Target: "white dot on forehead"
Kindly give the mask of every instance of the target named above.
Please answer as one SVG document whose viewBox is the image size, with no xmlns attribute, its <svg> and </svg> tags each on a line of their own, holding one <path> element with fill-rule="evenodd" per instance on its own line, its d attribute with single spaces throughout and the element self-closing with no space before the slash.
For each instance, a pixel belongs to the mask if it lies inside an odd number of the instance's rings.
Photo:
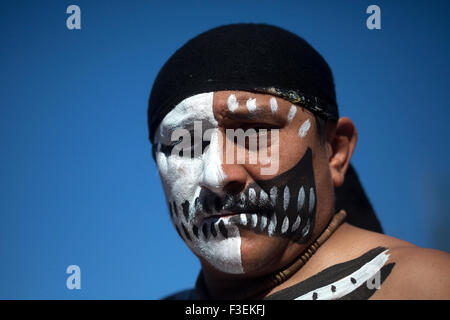
<svg viewBox="0 0 450 320">
<path fill-rule="evenodd" d="M 275 97 L 272 97 L 270 100 L 270 106 L 272 113 L 276 113 L 278 108 L 278 106 L 277 101 Z"/>
<path fill-rule="evenodd" d="M 294 118 L 297 111 L 297 107 L 293 105 L 292 104 L 288 113 L 287 119 L 290 123 L 291 122 L 293 118 Z"/>
<path fill-rule="evenodd" d="M 252 112 L 256 110 L 257 108 L 256 103 L 256 99 L 254 98 L 255 99 L 250 98 L 249 100 L 248 98 L 246 105 L 249 112 Z"/>
<path fill-rule="evenodd" d="M 301 126 L 298 133 L 301 138 L 305 137 L 307 133 L 310 128 L 311 124 L 309 119 L 307 119 Z"/>
<path fill-rule="evenodd" d="M 229 110 L 232 112 L 233 112 L 238 109 L 238 103 L 236 98 L 234 94 L 231 94 L 229 97 L 227 102 Z"/>
</svg>

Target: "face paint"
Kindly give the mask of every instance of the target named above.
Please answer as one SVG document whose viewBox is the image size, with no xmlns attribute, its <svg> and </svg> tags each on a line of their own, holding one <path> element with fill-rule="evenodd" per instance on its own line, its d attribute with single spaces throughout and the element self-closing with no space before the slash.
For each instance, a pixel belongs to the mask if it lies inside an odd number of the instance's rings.
<svg viewBox="0 0 450 320">
<path fill-rule="evenodd" d="M 213 93 L 204 93 L 185 99 L 172 110 L 163 120 L 156 134 L 156 141 L 159 146 L 155 155 L 169 206 L 171 219 L 178 233 L 191 249 L 195 253 L 205 259 L 218 270 L 228 273 L 237 274 L 243 272 L 240 247 L 241 241 L 239 231 L 236 225 L 230 222 L 229 217 L 204 217 L 215 214 L 214 203 L 206 203 L 200 200 L 203 196 L 201 185 L 206 185 L 219 192 L 225 178 L 221 165 L 220 155 L 217 142 L 217 123 L 213 114 Z M 170 149 L 168 145 L 172 143 L 170 134 L 173 129 L 185 127 L 196 120 L 202 121 L 206 127 L 212 129 L 211 142 L 207 151 L 199 157 L 182 157 L 169 153 Z M 236 101 L 230 95 L 229 102 L 230 110 L 235 107 Z"/>
<path fill-rule="evenodd" d="M 271 236 L 287 237 L 299 243 L 303 243 L 309 240 L 315 221 L 315 211 L 316 207 L 315 186 L 312 162 L 312 152 L 309 147 L 303 157 L 293 168 L 269 180 L 257 180 L 248 186 L 246 190 L 237 195 L 227 195 L 222 199 L 217 200 L 220 210 L 224 212 L 239 213 L 239 216 L 231 216 L 230 220 L 243 228 L 251 230 L 257 233 L 265 233 Z M 258 224 L 247 223 L 255 213 L 258 219 Z M 269 195 L 269 202 L 266 195 Z M 242 199 L 247 202 L 242 203 Z"/>
<path fill-rule="evenodd" d="M 287 118 L 288 122 L 291 122 L 295 116 L 295 115 L 297 111 L 297 107 L 293 105 L 291 105 Z"/>
<path fill-rule="evenodd" d="M 251 98 L 247 100 L 246 105 L 249 112 L 254 112 L 257 108 L 256 103 L 256 99 L 253 99 Z"/>
<path fill-rule="evenodd" d="M 303 243 L 309 240 L 315 221 L 315 210 L 316 206 L 315 185 L 312 164 L 312 151 L 308 148 L 302 159 L 291 169 L 269 180 L 257 180 L 244 191 L 236 195 L 227 194 L 223 197 L 206 190 L 199 196 L 198 201 L 206 207 L 210 203 L 215 203 L 216 212 L 227 213 L 231 214 L 229 222 L 238 226 L 258 233 L 289 238 L 299 243 Z"/>
<path fill-rule="evenodd" d="M 238 109 L 238 103 L 236 98 L 235 95 L 231 94 L 228 99 L 228 104 L 227 102 L 228 109 L 232 112 L 233 112 Z"/>
<path fill-rule="evenodd" d="M 315 186 L 312 162 L 312 150 L 308 148 L 300 161 L 290 169 L 269 180 L 257 180 L 239 194 L 226 194 L 223 189 L 226 176 L 222 169 L 221 152 L 218 142 L 218 125 L 213 113 L 213 92 L 194 96 L 184 100 L 166 115 L 156 133 L 155 141 L 157 145 L 156 158 L 167 199 L 171 219 L 178 233 L 195 254 L 203 258 L 217 269 L 226 273 L 237 274 L 245 272 L 242 265 L 240 228 L 250 230 L 256 233 L 288 238 L 299 243 L 307 242 L 310 238 L 314 226 L 316 205 Z M 171 153 L 172 148 L 171 133 L 176 129 L 183 128 L 190 129 L 191 124 L 196 121 L 201 121 L 206 128 L 211 130 L 211 142 L 201 155 L 193 157 L 184 157 Z M 234 113 L 239 107 L 236 98 L 232 93 L 227 100 L 227 108 Z M 246 107 L 250 111 L 256 110 L 256 99 L 248 99 Z M 270 100 L 272 112 L 277 111 L 278 106 L 275 98 Z M 289 111 L 293 118 L 296 111 Z"/>
<path fill-rule="evenodd" d="M 301 126 L 299 129 L 298 133 L 300 137 L 304 138 L 309 130 L 311 125 L 309 119 L 307 119 Z"/>
<path fill-rule="evenodd" d="M 270 106 L 272 113 L 276 113 L 278 108 L 278 106 L 277 101 L 275 97 L 272 97 L 270 100 Z"/>
</svg>

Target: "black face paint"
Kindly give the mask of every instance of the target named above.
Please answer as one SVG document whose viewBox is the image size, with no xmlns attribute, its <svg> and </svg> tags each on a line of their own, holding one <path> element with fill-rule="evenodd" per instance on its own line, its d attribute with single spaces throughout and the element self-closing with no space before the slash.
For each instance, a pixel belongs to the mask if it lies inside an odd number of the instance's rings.
<svg viewBox="0 0 450 320">
<path fill-rule="evenodd" d="M 233 195 L 229 194 L 222 198 L 204 188 L 195 202 L 195 208 L 197 212 L 202 211 L 209 214 L 210 208 L 214 208 L 216 212 L 229 212 L 238 214 L 232 217 L 231 221 L 243 228 L 259 233 L 267 233 L 274 236 L 287 237 L 299 243 L 308 242 L 315 224 L 316 208 L 316 192 L 312 162 L 312 152 L 309 147 L 302 158 L 294 167 L 274 178 L 269 180 L 259 180 L 252 184 L 243 192 Z M 210 217 L 212 227 L 210 236 L 217 237 L 217 232 L 213 226 L 218 217 Z M 222 228 L 219 224 L 219 231 L 224 237 L 228 236 L 222 222 Z M 202 232 L 207 238 L 207 229 Z M 242 214 L 246 214 L 243 221 Z"/>
</svg>

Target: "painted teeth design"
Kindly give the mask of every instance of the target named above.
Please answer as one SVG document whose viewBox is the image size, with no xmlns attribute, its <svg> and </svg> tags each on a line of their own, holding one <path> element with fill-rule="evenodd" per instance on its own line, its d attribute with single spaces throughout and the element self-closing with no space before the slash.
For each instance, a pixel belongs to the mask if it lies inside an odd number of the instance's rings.
<svg viewBox="0 0 450 320">
<path fill-rule="evenodd" d="M 188 231 L 187 230 L 183 223 L 181 223 L 181 226 L 186 238 L 190 241 L 192 241 Z"/>
<path fill-rule="evenodd" d="M 286 175 L 277 177 L 276 180 L 265 180 L 255 181 L 255 185 L 250 185 L 246 191 L 235 195 L 227 194 L 220 196 L 214 192 L 208 193 L 196 192 L 191 201 L 185 200 L 177 202 L 172 199 L 168 202 L 170 216 L 181 238 L 191 246 L 201 246 L 206 245 L 221 246 L 220 240 L 227 239 L 224 245 L 234 238 L 239 239 L 239 228 L 249 229 L 257 233 L 261 232 L 269 236 L 288 237 L 294 237 L 295 241 L 302 243 L 310 237 L 314 224 L 314 212 L 317 206 L 313 179 L 311 184 L 308 179 L 303 177 L 306 166 L 303 164 L 311 162 L 312 153 L 309 148 L 304 157 L 306 162 L 299 162 L 292 170 L 292 176 L 299 180 L 288 179 Z M 220 212 L 242 212 L 228 217 L 219 217 Z M 202 223 L 194 223 L 202 216 L 206 218 Z M 244 208 L 249 211 L 243 214 Z M 259 206 L 261 211 L 257 210 Z"/>
<path fill-rule="evenodd" d="M 193 210 L 199 212 L 203 211 L 202 203 L 201 202 L 199 198 L 200 197 L 197 197 L 194 202 L 194 206 Z"/>
<path fill-rule="evenodd" d="M 299 232 L 303 238 L 309 235 L 312 221 L 312 214 L 315 208 L 316 197 L 314 188 L 310 186 L 308 195 L 305 191 L 304 186 L 301 186 L 297 195 L 291 194 L 291 190 L 287 185 L 278 193 L 278 187 L 274 186 L 270 189 L 269 195 L 262 189 L 257 192 L 255 188 L 249 188 L 247 193 L 241 193 L 237 196 L 238 206 L 245 208 L 249 203 L 255 204 L 268 205 L 269 200 L 274 207 L 284 210 L 284 214 L 280 211 L 276 211 L 271 215 L 252 213 L 243 213 L 239 214 L 231 221 L 249 229 L 253 229 L 257 232 L 267 232 L 268 236 L 281 235 L 288 236 L 293 233 Z M 189 201 L 184 201 L 181 205 L 183 215 L 178 216 L 178 207 L 175 201 L 169 201 L 169 207 L 170 215 L 176 225 L 177 231 L 185 241 L 214 239 L 218 237 L 228 238 L 229 232 L 226 220 L 214 218 L 214 221 L 209 220 L 201 225 L 196 225 L 186 224 L 193 215 L 201 208 L 205 208 L 207 203 L 213 204 L 218 212 L 228 205 L 232 208 L 233 202 L 237 199 L 230 196 L 224 199 L 217 197 L 213 198 L 209 201 L 201 202 L 199 197 L 195 197 L 194 205 L 190 207 Z M 290 206 L 291 198 L 297 198 L 296 209 L 296 216 L 292 215 Z M 308 220 L 306 220 L 306 224 L 302 227 L 302 218 L 308 210 Z M 222 200 L 226 201 L 224 205 Z"/>
<path fill-rule="evenodd" d="M 260 194 L 260 199 L 259 197 L 260 202 L 262 205 L 266 204 L 268 200 L 268 196 L 266 192 L 265 191 L 261 189 Z"/>
<path fill-rule="evenodd" d="M 205 240 L 208 238 L 208 227 L 207 223 L 204 223 L 202 227 L 202 230 Z"/>
<path fill-rule="evenodd" d="M 275 207 L 275 206 L 277 202 L 277 192 L 278 194 L 277 186 L 276 188 L 275 186 L 271 188 L 270 193 L 270 197 L 272 205 Z"/>
<path fill-rule="evenodd" d="M 173 203 L 169 202 L 168 206 L 169 208 L 170 216 L 173 220 L 174 219 L 174 215 L 173 211 L 172 204 Z"/>
<path fill-rule="evenodd" d="M 287 229 L 288 231 L 289 225 L 289 218 L 286 216 L 283 221 L 282 227 L 281 230 L 282 233 L 286 233 Z"/>
<path fill-rule="evenodd" d="M 199 231 L 197 226 L 195 224 L 192 229 L 192 231 L 196 238 L 199 238 L 198 231 Z"/>
<path fill-rule="evenodd" d="M 257 214 L 252 214 L 251 217 L 251 224 L 252 228 L 256 228 L 258 220 L 258 218 Z"/>
<path fill-rule="evenodd" d="M 252 188 L 250 188 L 248 194 L 249 192 L 249 201 L 254 204 L 256 203 L 256 193 L 254 189 Z"/>
<path fill-rule="evenodd" d="M 310 215 L 311 214 L 314 208 L 315 202 L 315 196 L 314 189 L 312 188 L 310 188 L 309 201 L 309 207 L 308 211 Z"/>
<path fill-rule="evenodd" d="M 293 225 L 292 224 L 292 228 L 291 231 L 294 232 L 299 228 L 301 221 L 300 215 L 299 217 L 298 215 Z"/>
<path fill-rule="evenodd" d="M 303 186 L 302 186 L 300 190 L 298 195 L 297 206 L 297 212 L 300 212 L 304 204 L 305 196 L 305 192 Z"/>
<path fill-rule="evenodd" d="M 304 227 L 301 232 L 302 236 L 303 237 L 307 237 L 305 236 L 309 233 L 310 225 L 310 219 L 308 219 L 307 223 Z"/>
<path fill-rule="evenodd" d="M 223 206 L 227 207 L 231 207 L 233 204 L 233 198 L 231 197 L 227 197 L 226 202 L 225 200 L 225 205 Z"/>
<path fill-rule="evenodd" d="M 246 224 L 247 226 L 247 218 L 246 214 L 240 214 L 240 220 L 241 224 L 245 226 Z"/>
<path fill-rule="evenodd" d="M 220 221 L 218 225 L 219 230 L 222 235 L 225 239 L 228 238 L 228 232 L 225 226 L 225 224 L 223 220 L 220 220 Z"/>
<path fill-rule="evenodd" d="M 213 237 L 216 237 L 217 235 L 217 231 L 215 227 L 215 223 L 211 223 L 210 230 L 211 233 Z"/>
<path fill-rule="evenodd" d="M 173 208 L 175 216 L 176 217 L 178 217 L 178 213 L 177 206 L 175 202 L 173 202 Z"/>
<path fill-rule="evenodd" d="M 263 231 L 267 225 L 267 218 L 266 216 L 262 216 L 261 218 L 261 222 L 260 227 L 261 231 Z"/>
<path fill-rule="evenodd" d="M 186 221 L 188 220 L 189 216 L 189 201 L 186 200 L 186 201 L 182 203 L 183 214 L 184 216 Z"/>
<path fill-rule="evenodd" d="M 241 193 L 240 196 L 239 206 L 242 208 L 244 208 L 246 204 L 246 197 L 245 193 Z"/>
<path fill-rule="evenodd" d="M 269 236 L 272 236 L 274 233 L 277 225 L 277 221 L 276 214 L 274 213 L 269 223 L 268 230 Z"/>
<path fill-rule="evenodd" d="M 283 201 L 283 205 L 284 211 L 286 211 L 288 207 L 290 198 L 290 194 L 288 186 L 286 186 L 284 190 Z"/>
</svg>

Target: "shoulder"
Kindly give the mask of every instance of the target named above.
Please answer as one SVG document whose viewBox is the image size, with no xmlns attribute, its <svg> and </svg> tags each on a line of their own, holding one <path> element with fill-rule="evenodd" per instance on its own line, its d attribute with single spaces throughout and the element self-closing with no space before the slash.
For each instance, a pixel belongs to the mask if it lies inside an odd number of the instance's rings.
<svg viewBox="0 0 450 320">
<path fill-rule="evenodd" d="M 388 259 L 386 264 L 394 263 L 390 273 L 381 286 L 381 290 L 377 290 L 371 299 L 450 299 L 450 254 L 442 251 L 432 249 L 422 248 L 403 240 L 377 233 L 353 227 L 347 229 L 352 236 L 354 241 L 353 249 L 356 252 L 363 252 L 368 249 L 381 246 L 387 249 Z"/>
<path fill-rule="evenodd" d="M 389 260 L 395 263 L 395 268 L 393 268 L 391 277 L 387 278 L 382 290 L 376 293 L 373 298 L 377 299 L 450 299 L 450 254 L 441 251 L 413 246 L 402 246 L 388 249 L 390 253 Z"/>
</svg>

